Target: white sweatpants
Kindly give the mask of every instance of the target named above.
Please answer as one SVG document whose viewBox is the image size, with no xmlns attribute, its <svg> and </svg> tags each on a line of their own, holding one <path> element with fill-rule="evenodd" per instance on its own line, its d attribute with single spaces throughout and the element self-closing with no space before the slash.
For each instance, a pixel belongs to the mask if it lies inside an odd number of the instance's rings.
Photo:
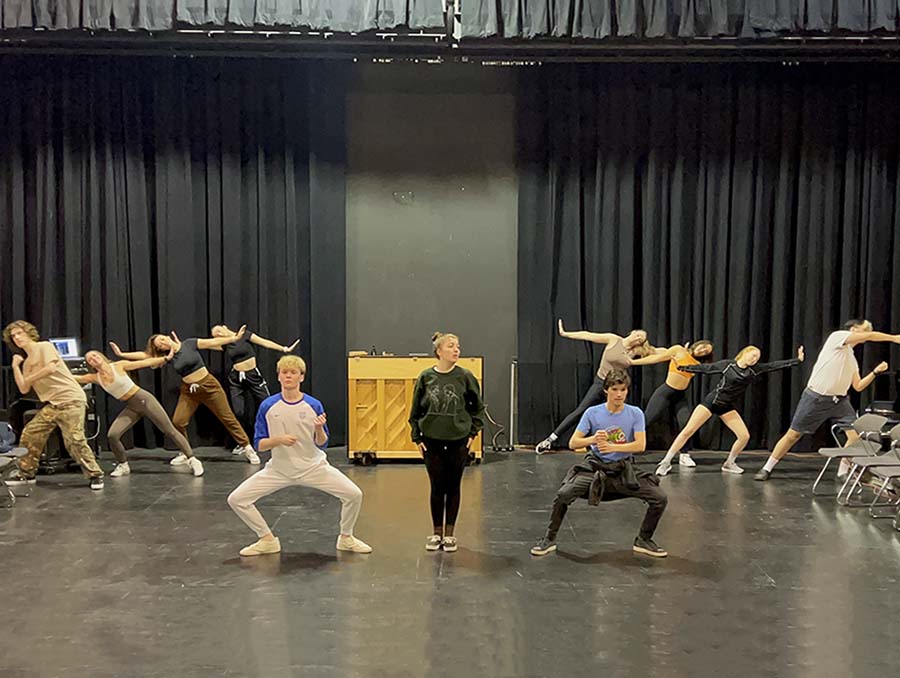
<svg viewBox="0 0 900 678">
<path fill-rule="evenodd" d="M 317 489 L 339 498 L 342 504 L 340 524 L 340 534 L 352 534 L 361 509 L 363 493 L 360 488 L 341 472 L 326 462 L 298 477 L 284 475 L 267 464 L 264 468 L 241 483 L 229 496 L 227 500 L 229 505 L 247 526 L 256 532 L 260 538 L 271 530 L 255 505 L 256 500 L 290 486 L 302 486 Z"/>
</svg>

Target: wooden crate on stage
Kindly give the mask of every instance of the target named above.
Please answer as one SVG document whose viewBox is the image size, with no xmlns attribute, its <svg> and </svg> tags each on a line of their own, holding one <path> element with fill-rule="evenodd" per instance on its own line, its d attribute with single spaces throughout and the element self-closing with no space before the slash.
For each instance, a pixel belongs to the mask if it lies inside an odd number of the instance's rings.
<svg viewBox="0 0 900 678">
<path fill-rule="evenodd" d="M 378 459 L 421 459 L 421 453 L 411 440 L 408 420 L 416 378 L 423 370 L 436 364 L 437 360 L 431 357 L 358 356 L 348 358 L 348 385 L 349 429 L 348 458 L 365 464 L 373 463 Z M 458 365 L 471 371 L 483 389 L 483 357 L 465 357 L 459 359 Z M 482 434 L 472 442 L 471 458 L 479 464 L 483 454 Z"/>
</svg>

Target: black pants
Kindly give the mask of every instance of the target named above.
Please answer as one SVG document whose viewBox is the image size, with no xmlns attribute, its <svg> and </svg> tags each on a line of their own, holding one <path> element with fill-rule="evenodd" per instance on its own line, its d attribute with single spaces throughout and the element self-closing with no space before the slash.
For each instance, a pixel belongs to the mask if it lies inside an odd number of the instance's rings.
<svg viewBox="0 0 900 678">
<path fill-rule="evenodd" d="M 467 438 L 455 441 L 447 441 L 425 438 L 423 441 L 425 445 L 424 459 L 431 486 L 430 507 L 434 527 L 455 526 L 460 506 L 460 492 L 462 475 L 468 459 Z"/>
<path fill-rule="evenodd" d="M 606 399 L 602 381 L 596 376 L 593 383 L 575 410 L 568 414 L 553 432 L 558 438 L 562 438 L 565 433 L 572 431 L 576 427 L 585 411 L 592 406 L 602 404 Z"/>
<path fill-rule="evenodd" d="M 639 533 L 640 538 L 651 539 L 667 505 L 667 495 L 647 476 L 637 478 L 640 486 L 637 490 L 628 489 L 620 477 L 607 477 L 604 487 L 603 502 L 629 498 L 642 499 L 648 506 Z M 553 502 L 551 517 L 546 535 L 551 541 L 555 540 L 559 529 L 571 503 L 580 498 L 587 499 L 593 478 L 593 473 L 579 472 L 575 469 L 571 469 L 561 485 Z"/>
<path fill-rule="evenodd" d="M 269 397 L 270 393 L 265 380 L 257 367 L 252 370 L 243 372 L 232 369 L 228 375 L 228 381 L 232 410 L 252 442 L 254 435 L 255 417 L 260 405 L 265 398 Z"/>
<path fill-rule="evenodd" d="M 673 419 L 677 425 L 676 434 L 686 426 L 691 413 L 691 409 L 688 402 L 686 390 L 677 390 L 663 383 L 652 394 L 645 411 L 646 426 L 648 430 L 651 424 L 665 416 L 667 424 L 671 426 Z M 691 442 L 689 441 L 680 452 L 685 453 L 691 451 Z"/>
</svg>

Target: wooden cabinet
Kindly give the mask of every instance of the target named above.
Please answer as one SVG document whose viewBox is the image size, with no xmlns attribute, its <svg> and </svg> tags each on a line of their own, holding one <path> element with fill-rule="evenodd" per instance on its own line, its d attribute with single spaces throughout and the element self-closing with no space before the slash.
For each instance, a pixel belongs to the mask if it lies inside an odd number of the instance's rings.
<svg viewBox="0 0 900 678">
<path fill-rule="evenodd" d="M 436 364 L 436 359 L 428 357 L 403 357 L 361 356 L 348 358 L 348 415 L 349 429 L 348 458 L 365 464 L 372 463 L 377 459 L 421 459 L 421 454 L 411 440 L 408 419 L 416 379 L 423 370 Z M 464 357 L 457 363 L 472 372 L 483 390 L 483 357 Z M 479 463 L 483 452 L 482 435 L 480 434 L 472 443 L 472 458 Z"/>
</svg>

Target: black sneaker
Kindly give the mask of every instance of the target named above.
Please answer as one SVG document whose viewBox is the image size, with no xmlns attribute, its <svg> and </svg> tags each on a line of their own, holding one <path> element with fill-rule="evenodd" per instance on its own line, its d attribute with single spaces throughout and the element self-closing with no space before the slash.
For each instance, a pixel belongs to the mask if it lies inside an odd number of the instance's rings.
<svg viewBox="0 0 900 678">
<path fill-rule="evenodd" d="M 100 477 L 94 477 L 90 478 L 90 490 L 104 490 L 104 480 L 102 476 Z"/>
<path fill-rule="evenodd" d="M 766 481 L 770 478 L 771 472 L 763 468 L 758 471 L 754 476 L 754 481 Z"/>
<path fill-rule="evenodd" d="M 531 555 L 542 556 L 551 553 L 557 550 L 557 546 L 555 542 L 546 537 L 542 537 L 530 550 Z"/>
<path fill-rule="evenodd" d="M 660 558 L 665 557 L 669 554 L 651 539 L 646 539 L 639 537 L 634 540 L 633 552 Z"/>
<path fill-rule="evenodd" d="M 33 477 L 29 477 L 20 470 L 16 469 L 5 478 L 4 481 L 8 486 L 35 485 L 37 480 Z"/>
</svg>

